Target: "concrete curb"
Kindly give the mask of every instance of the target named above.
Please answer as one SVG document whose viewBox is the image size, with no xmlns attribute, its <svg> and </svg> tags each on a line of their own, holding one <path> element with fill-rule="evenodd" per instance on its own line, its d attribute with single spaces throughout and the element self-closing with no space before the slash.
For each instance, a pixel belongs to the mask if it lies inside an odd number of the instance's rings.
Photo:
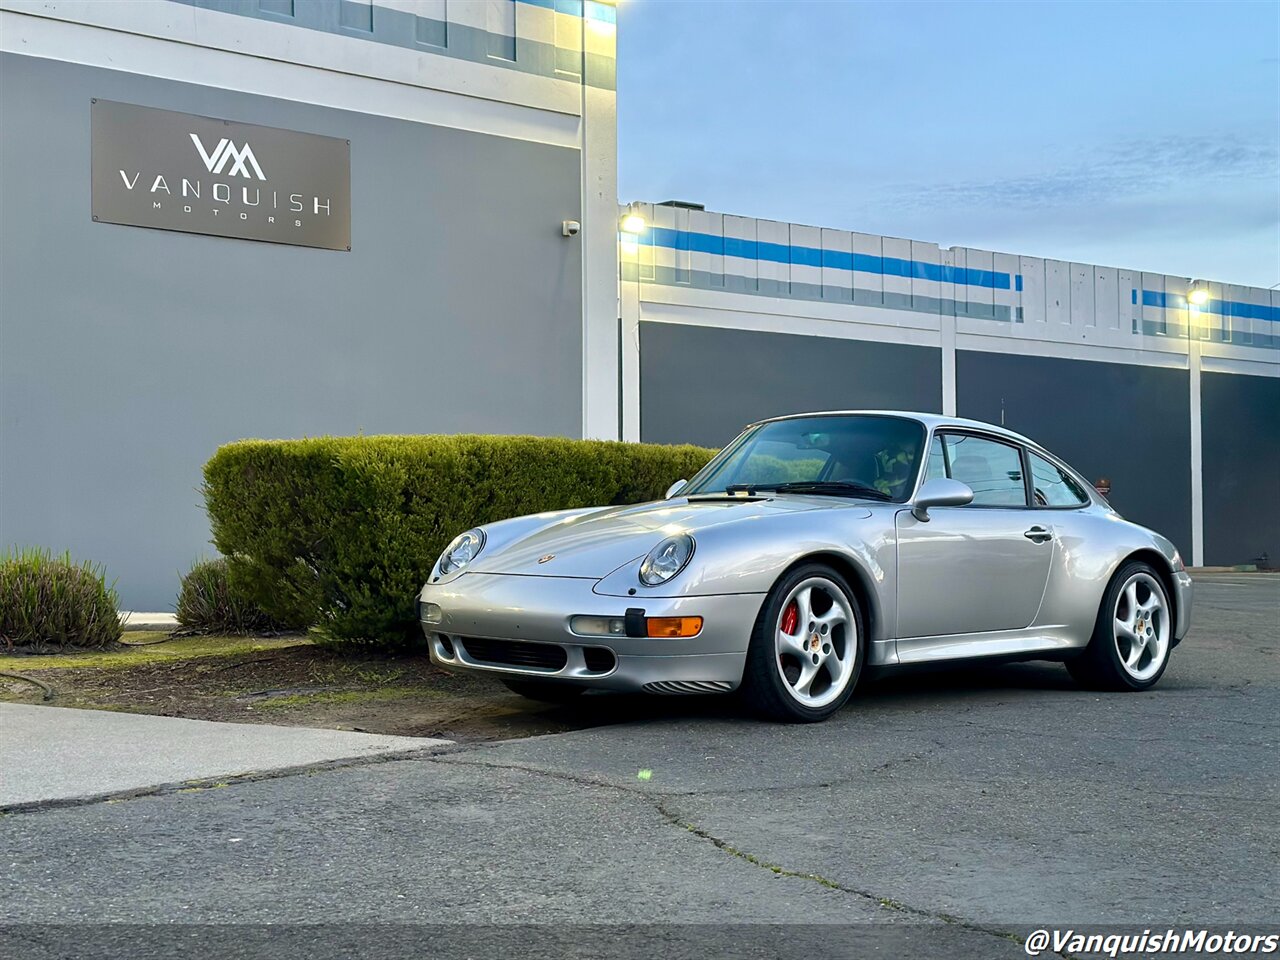
<svg viewBox="0 0 1280 960">
<path fill-rule="evenodd" d="M 1274 574 L 1280 571 L 1272 570 L 1261 570 L 1254 564 L 1241 564 L 1233 566 L 1215 566 L 1187 567 L 1187 572 L 1193 575 L 1209 573 L 1247 573 Z"/>
<path fill-rule="evenodd" d="M 107 795 L 130 795 L 185 783 L 192 790 L 201 785 L 326 763 L 429 751 L 452 745 L 452 740 L 370 734 L 321 728 L 221 722 L 44 705 L 5 703 L 0 704 L 0 725 L 7 735 L 0 739 L 0 809 L 29 809 L 59 801 L 74 801 Z"/>
<path fill-rule="evenodd" d="M 18 813 L 31 813 L 160 796 L 176 793 L 189 793 L 237 785 L 395 762 L 432 759 L 474 748 L 475 744 L 459 744 L 445 739 L 432 746 L 393 752 L 341 758 L 236 774 L 167 782 L 130 789 L 18 802 L 0 805 L 0 816 Z"/>
<path fill-rule="evenodd" d="M 157 630 L 177 630 L 179 625 L 175 614 L 159 612 L 119 611 L 122 628 L 126 631 Z"/>
</svg>

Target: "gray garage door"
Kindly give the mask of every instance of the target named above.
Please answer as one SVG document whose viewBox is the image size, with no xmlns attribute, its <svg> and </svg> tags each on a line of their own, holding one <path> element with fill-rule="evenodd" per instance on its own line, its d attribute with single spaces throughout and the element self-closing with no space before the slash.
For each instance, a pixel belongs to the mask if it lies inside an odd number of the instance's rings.
<svg viewBox="0 0 1280 960">
<path fill-rule="evenodd" d="M 936 348 L 654 322 L 640 324 L 641 435 L 644 441 L 665 443 L 688 442 L 720 447 L 733 438 L 745 424 L 762 418 L 806 411 L 865 408 L 941 411 L 941 352 Z"/>
</svg>

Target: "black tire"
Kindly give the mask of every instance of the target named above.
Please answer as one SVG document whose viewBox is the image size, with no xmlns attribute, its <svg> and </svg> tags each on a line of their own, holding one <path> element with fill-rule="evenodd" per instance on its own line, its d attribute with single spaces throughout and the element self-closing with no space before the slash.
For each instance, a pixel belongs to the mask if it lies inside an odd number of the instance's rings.
<svg viewBox="0 0 1280 960">
<path fill-rule="evenodd" d="M 511 691 L 525 698 L 546 703 L 564 703 L 571 702 L 584 693 L 586 688 L 577 685 L 552 681 L 513 679 L 502 678 L 502 683 Z"/>
<path fill-rule="evenodd" d="M 1093 634 L 1088 645 L 1082 653 L 1065 664 L 1072 677 L 1081 685 L 1089 689 L 1116 691 L 1140 691 L 1149 689 L 1157 683 L 1167 667 L 1173 644 L 1173 606 L 1163 580 L 1155 569 L 1145 562 L 1131 561 L 1122 565 L 1110 582 L 1100 604 Z M 1114 624 L 1121 593 L 1135 576 L 1147 578 L 1143 583 L 1148 589 L 1152 583 L 1158 589 L 1166 623 L 1161 626 L 1167 631 L 1164 640 L 1163 659 L 1150 677 L 1136 678 L 1125 666 L 1118 648 Z"/>
<path fill-rule="evenodd" d="M 838 711 L 848 700 L 857 684 L 865 658 L 866 646 L 865 616 L 857 595 L 840 573 L 828 566 L 814 563 L 798 567 L 784 575 L 774 586 L 764 602 L 752 632 L 739 694 L 749 709 L 765 718 L 781 722 L 810 723 L 823 721 Z M 823 578 L 840 590 L 851 612 L 855 631 L 853 650 L 855 656 L 850 675 L 838 695 L 828 703 L 815 707 L 799 702 L 781 674 L 780 657 L 775 639 L 782 622 L 784 608 L 792 591 L 805 581 L 817 577 Z M 843 638 L 847 655 L 849 638 L 846 632 Z"/>
</svg>

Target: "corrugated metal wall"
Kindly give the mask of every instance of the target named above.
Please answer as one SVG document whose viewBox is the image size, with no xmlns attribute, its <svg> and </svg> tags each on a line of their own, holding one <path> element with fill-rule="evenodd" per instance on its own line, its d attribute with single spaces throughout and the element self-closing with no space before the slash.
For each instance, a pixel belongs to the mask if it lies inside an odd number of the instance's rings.
<svg viewBox="0 0 1280 960">
<path fill-rule="evenodd" d="M 1141 349 L 1162 349 L 1158 338 L 1186 338 L 1189 318 L 1202 341 L 1247 348 L 1241 356 L 1256 356 L 1255 350 L 1280 350 L 1280 291 L 1208 281 L 1209 302 L 1199 309 L 1187 305 L 1189 278 L 959 247 L 943 249 L 932 243 L 653 204 L 641 204 L 649 228 L 635 240 L 623 239 L 622 279 L 829 302 L 1012 325 L 1002 334 L 1051 341 L 1085 341 Z M 981 324 L 958 329 L 986 330 Z"/>
</svg>

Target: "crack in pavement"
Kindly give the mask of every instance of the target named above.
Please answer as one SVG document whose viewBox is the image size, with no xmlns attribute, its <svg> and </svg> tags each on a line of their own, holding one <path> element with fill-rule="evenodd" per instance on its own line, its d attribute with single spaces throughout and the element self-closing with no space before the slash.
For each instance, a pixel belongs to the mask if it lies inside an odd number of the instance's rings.
<svg viewBox="0 0 1280 960">
<path fill-rule="evenodd" d="M 243 784 L 338 771 L 344 769 L 392 762 L 431 759 L 442 754 L 468 748 L 466 744 L 449 744 L 367 756 L 343 758 L 260 771 L 248 771 L 244 773 L 176 781 L 136 788 L 74 797 L 62 797 L 0 805 L 0 817 L 18 814 L 32 814 L 56 810 L 194 792 Z"/>
<path fill-rule="evenodd" d="M 656 792 L 666 797 L 718 796 L 722 797 L 813 789 L 828 789 L 863 781 L 867 775 L 884 772 L 893 767 L 924 759 L 948 748 L 946 744 L 935 740 L 934 749 L 914 753 L 891 759 L 875 766 L 851 772 L 847 776 L 809 783 L 794 783 L 765 786 L 756 785 L 731 789 L 708 789 L 666 790 L 651 788 L 647 791 L 626 786 L 614 781 L 559 772 L 522 764 L 455 760 L 443 761 L 458 765 L 485 766 L 517 770 L 533 773 L 544 773 L 584 785 L 606 787 L 651 798 Z M 490 749 L 505 746 L 503 741 L 467 746 L 471 748 Z M 454 754 L 465 751 L 441 751 Z"/>
<path fill-rule="evenodd" d="M 815 873 L 797 871 L 764 859 L 741 849 L 692 822 L 685 819 L 668 807 L 664 798 L 705 795 L 697 791 L 659 795 L 615 782 L 512 763 L 496 763 L 479 760 L 464 760 L 446 756 L 420 758 L 428 762 L 515 771 L 581 786 L 607 789 L 638 798 L 649 805 L 668 824 L 682 829 L 729 855 L 779 876 L 808 881 L 916 919 L 941 923 L 1022 945 L 1026 939 L 1011 931 L 971 921 L 939 911 L 931 911 L 845 884 Z M 1064 960 L 1074 960 L 1070 954 L 1060 953 Z M 903 763 L 920 757 L 905 757 Z"/>
<path fill-rule="evenodd" d="M 673 825 L 683 828 L 699 838 L 707 841 L 723 852 L 780 876 L 812 881 L 824 887 L 848 894 L 902 914 L 924 920 L 942 923 L 969 931 L 1007 940 L 1019 945 L 1025 945 L 1025 938 L 1011 931 L 971 921 L 939 911 L 931 911 L 910 905 L 896 899 L 878 896 L 872 892 L 847 885 L 816 873 L 804 873 L 786 868 L 742 850 L 671 811 L 660 800 L 653 804 L 658 812 Z M 1073 956 L 1065 952 L 1057 954 L 1067 960 L 1074 960 Z"/>
</svg>

